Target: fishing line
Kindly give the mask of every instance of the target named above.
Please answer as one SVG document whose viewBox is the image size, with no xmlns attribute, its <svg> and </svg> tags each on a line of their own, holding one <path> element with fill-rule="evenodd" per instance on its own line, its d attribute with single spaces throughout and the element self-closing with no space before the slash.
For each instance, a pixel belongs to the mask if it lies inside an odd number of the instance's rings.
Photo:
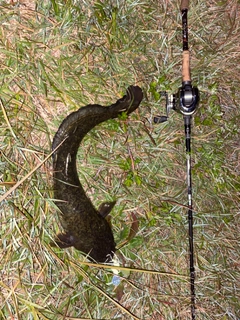
<svg viewBox="0 0 240 320">
<path fill-rule="evenodd" d="M 194 256 L 193 233 L 193 215 L 192 192 L 191 160 L 191 130 L 192 116 L 195 112 L 198 106 L 199 100 L 199 92 L 197 88 L 192 86 L 190 72 L 190 54 L 188 44 L 188 22 L 187 17 L 189 5 L 189 0 L 182 0 L 180 6 L 182 17 L 182 41 L 183 45 L 182 68 L 182 85 L 179 89 L 177 94 L 169 94 L 165 92 L 160 93 L 166 98 L 166 116 L 160 116 L 154 117 L 154 123 L 160 123 L 165 122 L 168 118 L 170 110 L 172 109 L 182 114 L 183 116 L 185 133 L 186 155 L 187 179 L 188 212 L 188 226 L 189 248 L 189 260 L 190 282 L 191 306 L 191 312 L 192 320 L 195 320 L 196 316 L 195 311 L 196 307 L 195 302 L 195 279 Z"/>
</svg>

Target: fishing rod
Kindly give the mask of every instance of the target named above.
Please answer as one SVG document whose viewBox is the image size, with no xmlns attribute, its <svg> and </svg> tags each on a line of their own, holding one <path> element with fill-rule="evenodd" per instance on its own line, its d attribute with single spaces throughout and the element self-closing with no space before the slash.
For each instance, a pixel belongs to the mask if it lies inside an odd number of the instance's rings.
<svg viewBox="0 0 240 320">
<path fill-rule="evenodd" d="M 189 247 L 189 261 L 190 281 L 191 303 L 191 312 L 192 320 L 195 320 L 195 278 L 194 257 L 193 234 L 193 215 L 192 192 L 191 162 L 191 130 L 192 116 L 195 112 L 198 106 L 199 100 L 199 92 L 197 87 L 193 87 L 191 82 L 190 67 L 190 55 L 188 43 L 188 23 L 187 16 L 189 5 L 189 0 L 182 0 L 181 3 L 180 8 L 182 16 L 182 41 L 183 45 L 182 64 L 182 85 L 179 89 L 177 94 L 169 94 L 166 92 L 162 92 L 162 94 L 166 99 L 166 116 L 158 116 L 154 117 L 154 123 L 160 123 L 165 122 L 168 118 L 170 110 L 172 109 L 182 114 L 183 116 L 185 132 L 186 155 L 187 177 L 188 210 L 188 225 Z"/>
</svg>

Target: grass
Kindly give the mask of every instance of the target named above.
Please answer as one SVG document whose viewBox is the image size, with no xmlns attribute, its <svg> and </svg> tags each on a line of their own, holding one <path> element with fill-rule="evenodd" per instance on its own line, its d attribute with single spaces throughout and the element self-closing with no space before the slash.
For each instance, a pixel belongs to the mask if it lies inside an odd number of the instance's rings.
<svg viewBox="0 0 240 320">
<path fill-rule="evenodd" d="M 0 319 L 190 319 L 188 271 L 188 256 L 186 175 L 183 121 L 180 115 L 172 113 L 167 123 L 155 126 L 152 120 L 154 115 L 164 113 L 164 103 L 158 95 L 163 89 L 175 93 L 181 84 L 181 20 L 178 1 L 89 1 L 59 0 L 43 1 L 2 1 L 0 5 L 0 42 L 1 80 L 0 93 L 2 102 L 0 114 L 1 166 L 0 198 L 4 196 L 19 180 L 25 180 L 1 202 L 0 255 Z M 196 281 L 197 319 L 239 319 L 240 304 L 239 249 L 240 220 L 239 207 L 239 159 L 240 47 L 239 4 L 238 0 L 204 2 L 195 0 L 190 2 L 189 20 L 192 78 L 202 94 L 200 106 L 194 118 L 193 133 L 194 237 Z M 78 107 L 91 103 L 110 104 L 122 95 L 128 85 L 137 83 L 145 91 L 145 98 L 139 110 L 126 121 L 114 120 L 106 122 L 89 133 L 79 153 L 79 171 L 82 183 L 96 206 L 105 200 L 118 199 L 112 215 L 113 232 L 118 245 L 128 238 L 134 212 L 139 224 L 137 235 L 120 250 L 121 282 L 118 286 L 112 285 L 113 269 L 88 265 L 82 255 L 74 249 L 60 250 L 50 247 L 49 243 L 60 228 L 52 198 L 51 181 L 51 160 L 44 161 L 50 153 L 52 138 L 63 118 Z M 156 271 L 149 274 L 140 269 Z"/>
</svg>

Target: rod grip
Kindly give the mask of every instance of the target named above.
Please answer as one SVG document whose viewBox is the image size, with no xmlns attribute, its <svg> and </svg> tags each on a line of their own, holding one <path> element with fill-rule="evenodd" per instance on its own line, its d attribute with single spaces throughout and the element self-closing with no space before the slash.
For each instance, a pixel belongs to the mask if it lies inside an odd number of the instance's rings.
<svg viewBox="0 0 240 320">
<path fill-rule="evenodd" d="M 191 81 L 190 72 L 190 54 L 188 50 L 184 50 L 186 51 L 183 51 L 182 70 L 182 80 L 183 82 L 190 81 Z"/>
<path fill-rule="evenodd" d="M 188 10 L 189 6 L 189 0 L 182 0 L 181 2 L 180 9 L 181 7 L 181 11 L 186 10 Z"/>
</svg>

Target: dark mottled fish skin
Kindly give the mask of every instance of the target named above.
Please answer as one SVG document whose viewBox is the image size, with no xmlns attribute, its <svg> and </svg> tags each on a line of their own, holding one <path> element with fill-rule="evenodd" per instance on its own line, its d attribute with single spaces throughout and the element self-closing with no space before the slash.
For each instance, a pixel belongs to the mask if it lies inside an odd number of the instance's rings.
<svg viewBox="0 0 240 320">
<path fill-rule="evenodd" d="M 89 105 L 83 107 L 67 116 L 63 121 L 53 139 L 52 149 L 56 150 L 53 155 L 53 176 L 54 198 L 56 204 L 60 210 L 60 218 L 64 233 L 58 235 L 56 239 L 56 244 L 63 249 L 72 246 L 88 255 L 90 259 L 99 262 L 103 262 L 110 261 L 115 251 L 115 243 L 111 228 L 108 223 L 105 217 L 111 210 L 115 203 L 103 203 L 97 211 L 83 189 L 78 177 L 76 165 L 76 157 L 79 146 L 85 135 L 93 128 L 100 123 L 117 117 L 123 112 L 129 114 L 137 109 L 143 97 L 142 90 L 137 86 L 130 86 L 127 90 L 127 94 L 115 103 L 109 106 Z"/>
</svg>

